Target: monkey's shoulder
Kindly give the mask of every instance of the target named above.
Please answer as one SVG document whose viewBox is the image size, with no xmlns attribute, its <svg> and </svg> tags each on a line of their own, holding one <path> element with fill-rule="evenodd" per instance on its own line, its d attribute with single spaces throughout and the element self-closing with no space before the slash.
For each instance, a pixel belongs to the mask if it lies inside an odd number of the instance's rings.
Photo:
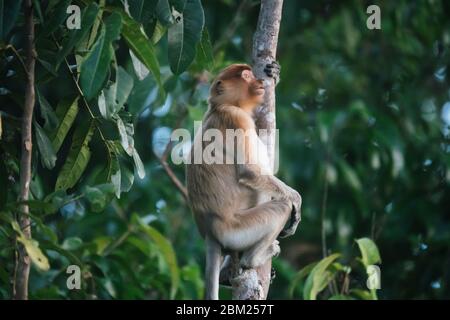
<svg viewBox="0 0 450 320">
<path fill-rule="evenodd" d="M 204 124 L 206 128 L 228 129 L 234 129 L 255 130 L 255 124 L 254 120 L 251 115 L 242 109 L 236 106 L 230 105 L 224 105 L 218 107 L 211 111 L 205 116 L 204 120 Z"/>
</svg>

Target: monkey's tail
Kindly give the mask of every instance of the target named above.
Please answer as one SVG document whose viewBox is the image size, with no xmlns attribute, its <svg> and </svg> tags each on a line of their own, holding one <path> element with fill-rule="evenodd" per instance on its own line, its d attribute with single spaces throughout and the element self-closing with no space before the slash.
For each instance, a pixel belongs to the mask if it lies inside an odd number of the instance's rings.
<svg viewBox="0 0 450 320">
<path fill-rule="evenodd" d="M 221 254 L 221 245 L 212 237 L 207 234 L 205 238 L 206 244 L 206 267 L 205 282 L 206 288 L 205 299 L 210 300 L 218 300 L 219 296 L 219 278 L 220 274 Z"/>
</svg>

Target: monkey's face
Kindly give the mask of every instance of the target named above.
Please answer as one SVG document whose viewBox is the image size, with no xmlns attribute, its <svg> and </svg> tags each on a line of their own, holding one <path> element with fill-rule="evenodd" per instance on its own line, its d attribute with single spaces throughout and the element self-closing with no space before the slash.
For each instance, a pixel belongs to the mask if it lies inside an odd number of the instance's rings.
<svg viewBox="0 0 450 320">
<path fill-rule="evenodd" d="M 238 106 L 242 108 L 251 110 L 262 103 L 263 103 L 265 92 L 263 82 L 255 77 L 250 67 L 247 65 L 234 64 L 222 71 L 214 82 L 211 91 L 211 97 L 210 102 L 217 105 L 224 105 L 228 104 Z"/>
<path fill-rule="evenodd" d="M 248 90 L 247 91 L 247 97 L 250 101 L 249 102 L 253 103 L 256 105 L 263 103 L 265 91 L 263 81 L 259 79 L 256 78 L 251 70 L 243 70 L 241 74 L 241 78 L 247 83 Z"/>
</svg>

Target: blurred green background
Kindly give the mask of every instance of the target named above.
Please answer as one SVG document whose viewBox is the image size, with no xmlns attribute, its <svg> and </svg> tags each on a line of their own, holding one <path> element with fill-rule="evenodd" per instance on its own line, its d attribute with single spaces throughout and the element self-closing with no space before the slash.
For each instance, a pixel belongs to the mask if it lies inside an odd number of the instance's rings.
<svg viewBox="0 0 450 320">
<path fill-rule="evenodd" d="M 450 59 L 450 2 L 444 0 L 390 1 L 308 1 L 284 0 L 277 59 L 282 67 L 281 80 L 277 88 L 277 125 L 280 130 L 280 169 L 277 176 L 300 192 L 303 198 L 303 218 L 295 236 L 281 241 L 282 254 L 273 261 L 277 274 L 269 293 L 271 299 L 304 298 L 309 270 L 303 268 L 322 259 L 324 254 L 340 253 L 339 262 L 327 267 L 325 284 L 317 297 L 326 299 L 334 295 L 356 298 L 365 298 L 366 274 L 358 259 L 360 253 L 355 239 L 370 237 L 378 247 L 380 257 L 381 287 L 377 292 L 379 299 L 450 299 L 450 79 L 448 74 Z M 177 127 L 193 129 L 193 120 L 200 120 L 205 109 L 209 83 L 218 70 L 231 63 L 240 62 L 251 63 L 252 38 L 259 12 L 259 1 L 202 0 L 205 20 L 213 50 L 214 66 L 208 73 L 197 60 L 183 73 L 175 75 L 170 71 L 167 53 L 167 36 L 163 35 L 156 48 L 167 99 L 147 99 L 144 106 L 134 108 L 129 100 L 135 126 L 134 140 L 145 167 L 146 175 L 142 180 L 136 176 L 132 189 L 118 199 L 101 193 L 98 200 L 86 199 L 96 184 L 95 178 L 105 158 L 98 137 L 91 142 L 93 153 L 84 177 L 70 193 L 83 196 L 70 202 L 53 214 L 41 217 L 46 226 L 36 225 L 33 235 L 41 243 L 50 262 L 51 270 L 43 272 L 33 267 L 30 279 L 30 298 L 200 299 L 203 295 L 204 244 L 197 231 L 189 209 L 182 195 L 172 183 L 158 159 L 165 149 L 171 130 Z M 40 88 L 52 106 L 71 93 L 73 86 L 67 72 L 61 69 L 59 77 L 43 82 Z M 10 298 L 11 251 L 9 238 L 2 234 L 0 238 L 0 298 Z M 53 190 L 57 174 L 44 168 L 36 161 L 36 172 L 33 187 L 37 198 L 43 198 Z M 66 266 L 72 263 L 83 264 L 83 289 L 76 291 L 66 290 Z M 366 26 L 366 7 L 376 3 L 381 9 L 381 30 L 369 30 Z M 115 44 L 117 60 L 131 75 L 134 70 L 122 39 Z M 10 142 L 0 141 L 5 164 L 15 157 Z M 168 163 L 180 180 L 184 182 L 184 167 Z M 48 234 L 56 234 L 61 252 L 49 246 Z M 14 183 L 10 178 L 1 188 L 5 187 L 14 199 Z M 0 109 L 7 113 L 7 95 L 2 92 Z M 21 85 L 9 84 L 8 90 L 19 89 Z M 231 295 L 227 289 L 222 289 L 223 298 Z M 42 66 L 38 66 L 37 77 L 41 75 Z M 0 87 L 5 86 L 6 78 L 2 78 Z"/>
</svg>

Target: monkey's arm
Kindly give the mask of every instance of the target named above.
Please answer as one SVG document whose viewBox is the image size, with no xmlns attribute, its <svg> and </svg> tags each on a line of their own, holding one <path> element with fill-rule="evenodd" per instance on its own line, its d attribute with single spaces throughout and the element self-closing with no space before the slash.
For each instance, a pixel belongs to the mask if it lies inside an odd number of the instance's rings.
<svg viewBox="0 0 450 320">
<path fill-rule="evenodd" d="M 275 176 L 268 174 L 262 174 L 259 166 L 255 164 L 237 164 L 237 173 L 240 181 L 238 182 L 251 188 L 268 194 L 275 199 L 286 200 L 290 200 L 297 209 L 301 206 L 301 197 L 297 191 L 287 185 Z"/>
<path fill-rule="evenodd" d="M 280 237 L 286 237 L 294 234 L 298 225 L 301 220 L 301 208 L 302 198 L 298 192 L 273 175 L 267 174 L 261 174 L 261 170 L 258 165 L 246 164 L 237 164 L 237 172 L 239 180 L 239 183 L 258 191 L 270 195 L 273 199 L 280 200 L 289 200 L 292 204 L 291 219 L 287 225 L 280 234 Z"/>
</svg>

